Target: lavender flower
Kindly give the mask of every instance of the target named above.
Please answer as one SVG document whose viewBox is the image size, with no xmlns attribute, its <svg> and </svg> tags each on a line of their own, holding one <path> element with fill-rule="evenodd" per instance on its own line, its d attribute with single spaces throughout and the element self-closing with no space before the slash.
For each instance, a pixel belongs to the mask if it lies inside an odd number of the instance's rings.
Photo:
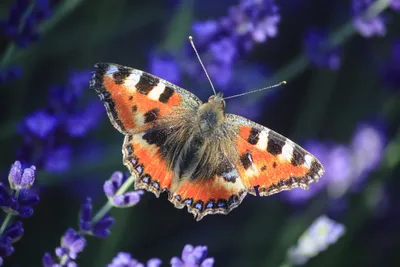
<svg viewBox="0 0 400 267">
<path fill-rule="evenodd" d="M 11 166 L 8 178 L 10 188 L 8 188 L 2 183 L 0 183 L 0 207 L 8 214 L 4 219 L 0 228 L 0 267 L 4 260 L 4 257 L 10 256 L 14 251 L 13 244 L 19 240 L 25 232 L 22 226 L 22 222 L 18 221 L 8 225 L 13 216 L 19 215 L 21 217 L 26 218 L 33 215 L 33 206 L 39 202 L 39 198 L 37 194 L 31 190 L 31 188 L 35 180 L 35 166 L 32 166 L 23 170 L 20 162 L 18 160 Z"/>
<path fill-rule="evenodd" d="M 42 260 L 43 267 L 64 267 L 62 266 L 70 267 L 77 266 L 75 261 L 79 253 L 82 252 L 86 245 L 86 239 L 80 234 L 73 229 L 69 228 L 61 239 L 61 246 L 56 248 L 55 253 L 57 256 L 60 264 L 56 264 L 55 262 L 49 253 L 45 253 L 45 254 Z"/>
<path fill-rule="evenodd" d="M 142 191 L 135 191 L 126 193 L 127 189 L 134 183 L 134 175 L 126 179 L 121 172 L 114 172 L 110 179 L 105 182 L 104 187 L 105 193 L 109 200 L 99 211 L 95 216 L 92 216 L 93 212 L 92 199 L 88 197 L 82 205 L 79 218 L 79 225 L 80 231 L 78 232 L 71 228 L 67 230 L 61 241 L 61 246 L 56 248 L 55 253 L 57 257 L 57 262 L 49 253 L 45 253 L 42 259 L 43 266 L 50 267 L 77 266 L 76 259 L 79 253 L 82 252 L 86 244 L 85 234 L 101 238 L 109 236 L 110 232 L 109 228 L 115 223 L 115 219 L 109 215 L 109 211 L 114 207 L 124 207 L 131 206 L 139 202 Z M 116 266 L 142 266 L 136 265 L 137 261 L 130 260 L 122 254 L 121 257 L 117 257 L 114 264 L 132 264 L 130 265 L 113 265 Z M 153 260 L 148 262 L 148 266 L 158 266 L 157 261 Z"/>
<path fill-rule="evenodd" d="M 172 267 L 212 267 L 214 263 L 214 258 L 207 258 L 207 256 L 208 250 L 206 246 L 199 246 L 193 247 L 192 245 L 188 244 L 183 249 L 181 258 L 175 257 L 172 258 L 170 262 L 171 266 Z"/>
<path fill-rule="evenodd" d="M 241 0 L 238 6 L 231 7 L 228 15 L 217 20 L 210 20 L 202 22 L 195 22 L 192 27 L 194 38 L 197 43 L 198 49 L 203 55 L 203 59 L 211 77 L 217 86 L 226 87 L 232 79 L 232 70 L 234 61 L 241 54 L 249 52 L 255 43 L 264 43 L 269 38 L 277 36 L 277 25 L 280 20 L 278 9 L 273 0 Z M 203 72 L 196 60 L 188 60 L 184 65 L 182 69 L 187 73 L 192 76 L 198 77 Z M 192 51 L 190 47 L 190 55 L 192 55 Z"/>
<path fill-rule="evenodd" d="M 56 253 L 58 257 L 61 257 L 66 256 L 71 259 L 74 260 L 76 259 L 79 253 L 83 251 L 83 250 L 86 245 L 86 239 L 80 234 L 74 230 L 75 229 L 69 228 L 64 235 L 61 240 L 61 246 L 56 248 Z"/>
<path fill-rule="evenodd" d="M 89 235 L 93 235 L 100 238 L 104 238 L 108 236 L 110 232 L 109 228 L 115 223 L 115 219 L 108 214 L 104 216 L 97 222 L 92 222 L 92 202 L 91 198 L 87 198 L 85 202 L 82 205 L 80 217 L 80 230 L 84 233 Z"/>
<path fill-rule="evenodd" d="M 351 145 L 346 146 L 339 144 L 327 144 L 316 142 L 309 143 L 304 147 L 318 158 L 324 166 L 326 171 L 323 177 L 318 183 L 311 185 L 309 190 L 305 191 L 300 189 L 295 189 L 282 194 L 285 198 L 294 203 L 301 203 L 310 198 L 323 189 L 326 188 L 329 197 L 336 200 L 344 196 L 347 192 L 357 190 L 370 172 L 377 168 L 382 160 L 386 139 L 382 129 L 375 124 L 365 122 L 361 122 L 356 128 Z"/>
<path fill-rule="evenodd" d="M 233 33 L 235 37 L 243 42 L 243 47 L 247 50 L 252 48 L 252 44 L 248 41 L 244 40 L 249 39 L 256 43 L 263 43 L 270 37 L 274 37 L 278 34 L 277 25 L 280 21 L 280 17 L 278 13 L 279 9 L 278 8 L 273 0 L 241 0 L 239 5 L 230 9 L 228 17 L 223 19 L 221 23 L 225 29 L 230 28 L 234 29 Z"/>
<path fill-rule="evenodd" d="M 41 139 L 46 138 L 54 130 L 57 125 L 57 120 L 54 115 L 50 114 L 50 113 L 43 110 L 39 110 L 29 115 L 25 118 L 25 122 L 26 130 L 31 134 Z"/>
<path fill-rule="evenodd" d="M 3 258 L 11 256 L 14 252 L 14 250 L 13 243 L 17 242 L 23 235 L 24 234 L 24 230 L 22 226 L 22 222 L 18 221 L 17 221 L 8 226 L 1 234 L 0 239 L 0 266 L 2 266 Z"/>
<path fill-rule="evenodd" d="M 305 40 L 305 50 L 307 55 L 312 63 L 313 64 L 318 67 L 325 67 L 330 69 L 335 70 L 339 69 L 341 63 L 340 52 L 339 48 L 330 49 L 329 51 L 325 51 L 326 49 L 324 46 L 326 43 L 328 35 L 326 31 L 319 29 L 310 30 L 306 35 Z"/>
<path fill-rule="evenodd" d="M 152 53 L 150 56 L 149 68 L 149 72 L 166 80 L 170 82 L 175 84 L 179 84 L 180 82 L 180 72 L 178 63 L 177 63 L 172 56 L 164 54 L 165 55 L 161 55 L 157 53 Z"/>
<path fill-rule="evenodd" d="M 378 167 L 382 159 L 385 146 L 386 140 L 382 127 L 378 126 L 378 124 L 369 123 L 365 122 L 361 122 L 357 127 L 352 140 L 351 146 L 353 153 L 354 178 L 354 182 L 357 187 L 362 182 L 362 178 Z"/>
<path fill-rule="evenodd" d="M 370 7 L 374 0 L 353 0 L 353 9 L 354 17 L 353 24 L 355 28 L 359 33 L 362 36 L 367 38 L 375 36 L 386 36 L 386 26 L 384 21 L 381 16 L 369 17 L 363 16 L 365 11 Z"/>
<path fill-rule="evenodd" d="M 39 109 L 26 117 L 19 126 L 19 130 L 24 140 L 23 144 L 18 155 L 28 161 L 35 157 L 35 165 L 50 172 L 61 172 L 69 169 L 73 150 L 71 143 L 76 141 L 83 137 L 91 130 L 98 126 L 99 119 L 104 113 L 104 109 L 99 101 L 94 101 L 81 105 L 80 101 L 84 88 L 86 88 L 90 73 L 85 71 L 83 72 L 71 72 L 69 79 L 68 84 L 64 86 L 52 86 L 49 91 L 49 102 L 47 107 Z"/>
<path fill-rule="evenodd" d="M 9 11 L 9 15 L 7 19 L 0 21 L 0 31 L 4 33 L 16 44 L 21 47 L 25 47 L 29 46 L 32 42 L 37 40 L 40 36 L 38 29 L 38 25 L 44 20 L 50 17 L 52 13 L 49 4 L 49 0 L 42 0 L 33 2 L 25 0 L 15 0 Z"/>
<path fill-rule="evenodd" d="M 324 215 L 323 215 L 316 220 L 314 222 L 300 237 L 297 245 L 292 247 L 288 251 L 288 260 L 291 264 L 296 265 L 302 265 L 306 263 L 310 258 L 314 257 L 321 252 L 327 249 L 331 245 L 335 243 L 340 237 L 344 235 L 345 231 L 345 226 L 330 219 Z"/>
<path fill-rule="evenodd" d="M 130 191 L 122 194 L 117 192 L 126 181 L 128 179 L 120 172 L 114 172 L 110 178 L 110 179 L 105 182 L 103 188 L 106 195 L 111 203 L 116 207 L 130 207 L 135 205 L 139 202 L 140 198 L 144 193 L 143 190 Z"/>
<path fill-rule="evenodd" d="M 33 206 L 39 202 L 39 198 L 37 194 L 30 189 L 35 179 L 35 166 L 31 166 L 30 168 L 27 168 L 22 171 L 21 163 L 17 160 L 11 167 L 9 176 L 9 180 L 11 191 L 2 183 L 0 183 L 0 206 L 4 211 L 13 215 L 18 215 L 24 218 L 29 217 L 33 215 Z"/>
<path fill-rule="evenodd" d="M 390 6 L 393 10 L 400 11 L 400 1 L 398 0 L 390 0 Z"/>
<path fill-rule="evenodd" d="M 22 167 L 20 162 L 16 161 L 11 167 L 10 172 L 8 178 L 11 189 L 15 190 L 28 189 L 32 186 L 35 180 L 35 173 L 36 169 L 34 165 L 29 168 L 27 168 L 22 171 Z"/>
<path fill-rule="evenodd" d="M 112 261 L 111 263 L 106 266 L 111 267 L 157 267 L 161 265 L 161 260 L 157 258 L 151 259 L 148 261 L 146 265 L 145 265 L 132 257 L 129 253 L 125 252 L 121 252 L 117 254 L 117 255 Z"/>
</svg>

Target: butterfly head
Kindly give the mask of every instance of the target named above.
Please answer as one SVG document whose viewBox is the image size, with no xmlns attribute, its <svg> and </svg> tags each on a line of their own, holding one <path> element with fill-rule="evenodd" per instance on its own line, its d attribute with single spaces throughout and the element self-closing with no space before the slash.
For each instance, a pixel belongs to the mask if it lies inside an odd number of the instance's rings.
<svg viewBox="0 0 400 267">
<path fill-rule="evenodd" d="M 218 93 L 218 94 L 210 96 L 208 100 L 209 103 L 212 104 L 219 106 L 224 110 L 226 105 L 225 100 L 224 101 L 222 93 Z"/>
</svg>

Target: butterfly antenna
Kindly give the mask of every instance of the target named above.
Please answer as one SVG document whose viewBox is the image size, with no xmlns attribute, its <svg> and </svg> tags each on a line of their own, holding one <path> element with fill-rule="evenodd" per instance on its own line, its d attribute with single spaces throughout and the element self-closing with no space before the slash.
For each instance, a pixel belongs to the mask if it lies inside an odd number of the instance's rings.
<svg viewBox="0 0 400 267">
<path fill-rule="evenodd" d="M 214 94 L 215 96 L 216 94 L 216 92 L 213 84 L 203 63 L 194 44 L 193 39 L 193 37 L 191 36 L 189 36 L 189 40 L 193 48 L 200 63 L 205 73 L 205 75 L 206 75 L 213 90 Z"/>
<path fill-rule="evenodd" d="M 224 100 L 233 98 L 246 95 L 249 94 L 262 91 L 264 90 L 271 89 L 277 87 L 278 87 L 287 83 L 286 81 L 283 81 L 277 84 L 273 85 L 263 88 L 247 92 L 231 96 L 230 96 L 223 98 Z"/>
</svg>

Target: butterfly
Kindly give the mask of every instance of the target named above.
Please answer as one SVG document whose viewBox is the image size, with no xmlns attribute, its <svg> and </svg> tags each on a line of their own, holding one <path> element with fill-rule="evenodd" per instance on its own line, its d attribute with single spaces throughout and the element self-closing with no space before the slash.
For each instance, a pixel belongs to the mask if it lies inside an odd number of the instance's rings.
<svg viewBox="0 0 400 267">
<path fill-rule="evenodd" d="M 122 149 L 124 163 L 132 174 L 136 174 L 135 189 L 145 189 L 159 197 L 160 193 L 167 192 L 169 201 L 173 203 L 175 207 L 180 209 L 186 207 L 198 221 L 208 214 L 227 214 L 239 205 L 247 194 L 266 196 L 298 187 L 307 189 L 309 184 L 319 179 L 325 171 L 319 160 L 298 145 L 274 131 L 240 116 L 223 112 L 226 104 L 221 93 L 210 96 L 207 103 L 202 103 L 195 95 L 167 81 L 143 71 L 115 64 L 105 63 L 97 63 L 90 82 L 90 88 L 94 89 L 104 104 L 112 125 L 125 136 Z"/>
</svg>

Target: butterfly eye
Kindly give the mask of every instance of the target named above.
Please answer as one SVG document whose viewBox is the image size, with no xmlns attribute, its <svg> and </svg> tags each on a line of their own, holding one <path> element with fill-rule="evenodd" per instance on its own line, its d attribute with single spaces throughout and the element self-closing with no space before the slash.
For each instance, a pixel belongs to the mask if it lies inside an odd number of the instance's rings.
<svg viewBox="0 0 400 267">
<path fill-rule="evenodd" d="M 213 95 L 209 97 L 209 101 L 210 101 L 214 100 L 215 96 Z"/>
<path fill-rule="evenodd" d="M 225 109 L 226 104 L 224 100 L 222 100 L 221 103 L 222 108 Z"/>
</svg>

